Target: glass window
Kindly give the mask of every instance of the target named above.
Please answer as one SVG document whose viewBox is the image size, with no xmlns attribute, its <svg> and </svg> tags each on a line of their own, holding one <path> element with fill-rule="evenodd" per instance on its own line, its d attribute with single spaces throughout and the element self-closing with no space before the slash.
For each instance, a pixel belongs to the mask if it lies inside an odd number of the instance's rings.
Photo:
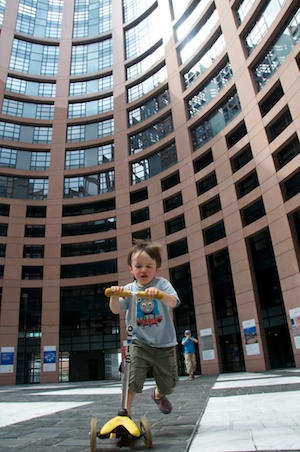
<svg viewBox="0 0 300 452">
<path fill-rule="evenodd" d="M 171 0 L 173 14 L 175 19 L 177 19 L 182 16 L 183 13 L 187 7 L 190 2 L 190 0 Z"/>
<path fill-rule="evenodd" d="M 151 239 L 151 232 L 150 228 L 147 228 L 145 229 L 133 232 L 132 235 L 132 242 L 135 239 Z"/>
<path fill-rule="evenodd" d="M 187 101 L 189 116 L 190 118 L 195 116 L 200 111 L 211 101 L 212 101 L 227 84 L 231 79 L 233 75 L 231 65 L 230 63 L 226 63 L 226 65 L 203 87 Z"/>
<path fill-rule="evenodd" d="M 0 166 L 3 167 L 7 167 L 16 168 L 17 154 L 18 151 L 13 149 L 3 148 L 1 146 L 0 151 Z"/>
<path fill-rule="evenodd" d="M 173 144 L 155 153 L 151 154 L 141 160 L 131 164 L 131 182 L 133 185 L 150 178 L 156 175 L 177 163 L 177 156 L 175 144 Z"/>
<path fill-rule="evenodd" d="M 90 263 L 86 263 L 66 265 L 61 265 L 61 279 L 67 278 L 71 278 L 86 277 L 109 274 L 117 272 L 117 259 L 113 259 L 107 261 Z"/>
<path fill-rule="evenodd" d="M 74 198 L 97 195 L 109 192 L 114 190 L 114 171 L 109 171 L 101 173 L 86 176 L 70 177 L 66 177 L 64 181 L 64 198 Z"/>
<path fill-rule="evenodd" d="M 236 11 L 237 17 L 240 24 L 244 21 L 245 18 L 252 6 L 256 0 L 243 0 L 243 1 L 239 3 L 238 8 Z"/>
<path fill-rule="evenodd" d="M 179 194 L 174 195 L 169 198 L 163 200 L 164 210 L 165 213 L 174 209 L 175 209 L 183 204 L 182 198 L 182 194 L 181 193 L 177 193 Z"/>
<path fill-rule="evenodd" d="M 205 41 L 219 20 L 219 15 L 217 10 L 215 9 L 203 25 L 201 20 L 201 26 L 198 25 L 191 33 L 187 40 L 187 44 L 185 44 L 183 48 L 179 50 L 180 60 L 182 64 L 186 62 L 196 50 L 200 48 L 201 44 Z"/>
<path fill-rule="evenodd" d="M 164 138 L 168 135 L 173 132 L 173 123 L 171 115 L 169 115 L 159 122 L 153 124 L 146 129 L 140 132 L 129 137 L 130 150 L 130 154 L 133 155 L 158 142 Z"/>
<path fill-rule="evenodd" d="M 157 95 L 153 98 L 144 103 L 139 107 L 133 110 L 129 111 L 128 115 L 129 119 L 129 126 L 133 126 L 149 118 L 157 113 L 170 103 L 169 90 L 167 89 L 161 93 Z"/>
<path fill-rule="evenodd" d="M 96 93 L 109 89 L 113 87 L 113 75 L 108 75 L 97 79 L 85 81 L 75 82 L 70 82 L 70 96 L 76 96 L 89 94 Z"/>
<path fill-rule="evenodd" d="M 116 220 L 115 216 L 110 218 L 82 223 L 78 223 L 64 224 L 62 226 L 62 237 L 68 236 L 72 236 L 90 234 L 101 232 L 111 231 L 116 229 Z"/>
<path fill-rule="evenodd" d="M 299 254 L 300 248 L 300 210 L 298 210 L 289 215 L 290 225 L 291 223 L 291 229 L 295 246 L 295 248 L 297 252 L 297 256 L 299 264 L 300 264 L 300 258 Z"/>
<path fill-rule="evenodd" d="M 262 39 L 280 12 L 285 1 L 286 0 L 270 0 L 261 13 L 257 20 L 255 24 L 247 35 L 245 39 L 246 48 L 249 54 L 253 53 L 252 52 Z"/>
<path fill-rule="evenodd" d="M 125 47 L 126 59 L 132 58 L 134 56 L 147 50 L 158 41 L 161 37 L 160 23 L 158 15 L 158 8 L 151 12 L 148 16 L 136 25 L 129 29 L 125 31 Z"/>
<path fill-rule="evenodd" d="M 112 0 L 91 0 L 88 2 L 85 0 L 75 0 L 73 32 L 73 38 L 80 38 L 98 35 L 99 34 L 110 31 L 112 27 Z"/>
<path fill-rule="evenodd" d="M 0 176 L 0 196 L 5 198 L 28 199 L 47 199 L 48 189 L 48 179 L 35 179 L 17 178 L 5 176 Z"/>
<path fill-rule="evenodd" d="M 212 188 L 217 185 L 217 180 L 215 172 L 214 172 L 197 182 L 196 187 L 197 185 L 197 194 L 200 195 L 208 191 Z"/>
<path fill-rule="evenodd" d="M 221 105 L 211 113 L 209 117 L 205 118 L 201 123 L 191 130 L 193 146 L 194 151 L 199 148 L 210 140 L 215 136 L 223 129 L 240 113 L 241 109 L 239 98 L 237 92 L 229 98 Z"/>
<path fill-rule="evenodd" d="M 231 131 L 226 135 L 226 141 L 228 149 L 230 149 L 232 147 L 245 136 L 246 136 L 247 132 L 246 124 L 245 124 L 244 120 L 239 124 Z"/>
<path fill-rule="evenodd" d="M 42 152 L 44 151 L 34 152 L 26 151 L 4 148 L 0 148 L 0 166 L 5 167 L 10 167 L 20 169 L 45 170 L 49 168 L 50 164 L 50 152 Z"/>
<path fill-rule="evenodd" d="M 82 141 L 93 140 L 107 136 L 112 135 L 114 131 L 114 124 L 113 119 L 109 119 L 98 123 L 93 123 L 82 125 L 68 126 L 67 131 L 67 143 L 74 142 L 78 142 Z"/>
<path fill-rule="evenodd" d="M 21 126 L 17 124 L 9 123 L 0 121 L 0 138 L 4 140 L 13 141 L 19 141 Z"/>
<path fill-rule="evenodd" d="M 219 195 L 218 195 L 200 206 L 200 215 L 202 220 L 209 217 L 210 216 L 221 210 L 221 204 Z"/>
<path fill-rule="evenodd" d="M 207 50 L 205 54 L 199 56 L 199 60 L 190 68 L 183 74 L 183 79 L 184 85 L 186 89 L 190 86 L 204 73 L 210 68 L 217 58 L 223 51 L 226 47 L 224 36 L 220 35 L 212 45 L 209 50 Z"/>
<path fill-rule="evenodd" d="M 207 245 L 221 239 L 221 238 L 226 237 L 225 227 L 223 221 L 220 222 L 208 228 L 203 230 L 204 243 Z"/>
<path fill-rule="evenodd" d="M 57 75 L 57 71 L 59 51 L 59 46 L 35 44 L 17 39 L 14 39 L 10 62 L 9 68 L 18 72 L 49 76 L 53 76 Z"/>
<path fill-rule="evenodd" d="M 42 144 L 51 143 L 52 139 L 52 128 L 50 127 L 34 127 L 33 130 L 33 143 L 40 143 Z M 26 141 L 28 140 L 23 140 Z"/>
<path fill-rule="evenodd" d="M 0 244 L 0 257 L 5 257 L 6 253 L 6 244 Z M 2 275 L 3 277 L 3 274 Z"/>
<path fill-rule="evenodd" d="M 238 198 L 240 198 L 244 196 L 248 193 L 253 190 L 260 185 L 259 184 L 259 183 L 256 171 L 252 172 L 252 173 L 236 184 L 236 187 Z"/>
<path fill-rule="evenodd" d="M 45 237 L 45 225 L 25 225 L 25 237 Z"/>
<path fill-rule="evenodd" d="M 262 89 L 272 76 L 283 63 L 300 39 L 300 8 L 299 8 L 290 22 L 283 32 L 274 42 L 267 53 L 260 62 L 253 70 L 254 78 L 255 78 L 258 90 Z"/>
<path fill-rule="evenodd" d="M 26 217 L 32 217 L 45 218 L 46 216 L 46 206 L 27 206 L 26 213 Z"/>
<path fill-rule="evenodd" d="M 185 238 L 181 240 L 167 245 L 168 258 L 171 259 L 187 253 L 188 253 L 188 246 L 187 239 Z"/>
<path fill-rule="evenodd" d="M 112 67 L 112 42 L 111 38 L 101 41 L 89 44 L 73 46 L 72 51 L 71 71 L 71 75 L 79 75 L 94 72 L 100 71 Z"/>
<path fill-rule="evenodd" d="M 68 216 L 88 215 L 101 212 L 106 212 L 110 210 L 115 210 L 115 198 L 106 200 L 92 203 L 88 203 L 71 205 L 67 205 L 63 206 L 63 214 L 62 212 L 63 217 Z"/>
<path fill-rule="evenodd" d="M 297 135 L 293 137 L 293 139 L 286 144 L 276 153 L 273 156 L 275 163 L 276 169 L 278 170 L 284 166 L 296 156 L 300 153 L 300 146 L 298 137 Z"/>
<path fill-rule="evenodd" d="M 201 156 L 193 161 L 194 171 L 194 173 L 196 173 L 200 171 L 213 162 L 213 155 L 211 149 L 210 149 Z"/>
<path fill-rule="evenodd" d="M 174 186 L 178 185 L 180 182 L 180 176 L 178 171 L 176 171 L 176 172 L 165 178 L 161 180 L 161 185 L 162 191 L 165 191 Z"/>
<path fill-rule="evenodd" d="M 14 116 L 48 120 L 53 119 L 54 115 L 54 104 L 38 104 L 26 102 L 18 101 L 10 99 L 4 98 L 2 106 L 2 113 L 8 115 Z"/>
<path fill-rule="evenodd" d="M 7 236 L 8 224 L 6 224 L 0 223 L 0 236 L 2 237 Z"/>
<path fill-rule="evenodd" d="M 275 86 L 259 104 L 259 107 L 263 117 L 269 112 L 284 95 L 284 91 L 279 80 L 278 82 Z"/>
<path fill-rule="evenodd" d="M 250 205 L 241 210 L 241 216 L 243 224 L 243 226 L 245 226 L 252 223 L 258 219 L 265 215 L 265 211 L 264 204 L 262 198 L 261 198 Z"/>
<path fill-rule="evenodd" d="M 283 182 L 282 185 L 283 190 L 285 199 L 290 199 L 300 192 L 300 172 L 298 172 L 288 179 Z"/>
<path fill-rule="evenodd" d="M 129 103 L 135 101 L 149 92 L 167 79 L 167 71 L 165 66 L 164 66 L 155 73 L 148 78 L 142 82 L 129 88 L 128 89 L 127 93 L 128 101 Z"/>
<path fill-rule="evenodd" d="M 200 18 L 205 8 L 211 0 L 201 0 L 198 4 L 196 3 L 193 7 L 189 9 L 187 13 L 184 17 L 184 21 L 180 21 L 179 26 L 176 27 L 176 36 L 177 40 L 181 40 L 188 32 L 192 27 L 194 25 L 195 19 L 196 18 Z"/>
<path fill-rule="evenodd" d="M 139 61 L 127 66 L 126 72 L 127 76 L 127 80 L 129 80 L 141 74 L 146 71 L 153 65 L 162 58 L 164 57 L 164 52 L 163 47 L 161 44 L 159 47 L 154 49 L 153 51 L 149 50 L 151 53 L 146 56 L 147 57 L 142 57 Z"/>
<path fill-rule="evenodd" d="M 232 168 L 233 172 L 237 171 L 253 159 L 253 155 L 252 153 L 251 146 L 247 144 L 246 148 L 244 148 L 237 154 L 231 159 Z"/>
<path fill-rule="evenodd" d="M 0 0 L 0 27 L 2 26 L 4 15 L 6 3 L 6 0 Z"/>
<path fill-rule="evenodd" d="M 91 101 L 78 103 L 70 103 L 68 109 L 68 118 L 79 118 L 94 115 L 101 114 L 113 110 L 114 105 L 113 96 L 109 96 L 101 99 Z"/>
<path fill-rule="evenodd" d="M 148 199 L 148 191 L 147 187 L 144 188 L 130 193 L 130 204 L 134 204 L 144 200 Z"/>
<path fill-rule="evenodd" d="M 23 258 L 43 258 L 44 256 L 44 245 L 24 245 L 23 252 Z"/>
<path fill-rule="evenodd" d="M 21 289 L 20 305 L 19 324 L 19 335 L 23 333 L 23 337 L 32 338 L 41 338 L 41 325 L 42 303 L 42 289 L 38 288 L 36 289 Z M 38 340 L 38 345 L 40 342 Z"/>
<path fill-rule="evenodd" d="M 132 225 L 135 224 L 149 220 L 150 216 L 149 215 L 149 209 L 148 207 L 132 212 L 131 213 L 131 223 Z"/>
<path fill-rule="evenodd" d="M 185 228 L 185 222 L 184 215 L 182 215 L 178 217 L 165 222 L 166 235 L 169 235 L 174 233 Z"/>
<path fill-rule="evenodd" d="M 31 155 L 31 160 L 30 169 L 33 170 L 45 170 L 49 169 L 50 165 L 50 152 L 44 152 L 40 151 L 38 152 L 32 152 Z"/>
<path fill-rule="evenodd" d="M 275 122 L 266 128 L 268 138 L 269 142 L 271 142 L 276 138 L 287 128 L 289 124 L 291 124 L 293 120 L 292 119 L 289 109 L 286 109 Z"/>
<path fill-rule="evenodd" d="M 61 256 L 63 257 L 88 255 L 104 253 L 114 251 L 117 249 L 116 244 L 116 238 L 111 238 L 107 239 L 99 240 L 92 242 L 75 243 L 67 244 L 61 244 Z"/>
<path fill-rule="evenodd" d="M 56 83 L 50 83 L 36 82 L 24 80 L 8 76 L 5 89 L 8 91 L 15 92 L 21 94 L 26 94 L 31 96 L 50 97 L 55 97 L 56 93 Z"/>
<path fill-rule="evenodd" d="M 20 0 L 18 11 L 16 27 L 16 31 L 44 38 L 59 39 L 61 32 L 62 15 L 63 5 L 63 0 L 49 1 L 38 1 Z"/>
<path fill-rule="evenodd" d="M 43 279 L 43 267 L 41 266 L 22 266 L 22 280 L 38 280 Z"/>
<path fill-rule="evenodd" d="M 127 22 L 137 17 L 143 13 L 143 12 L 147 11 L 152 4 L 155 3 L 155 0 L 123 0 L 123 4 L 124 22 Z"/>
<path fill-rule="evenodd" d="M 9 216 L 10 209 L 10 205 L 6 204 L 0 204 L 0 215 L 3 216 Z"/>
</svg>

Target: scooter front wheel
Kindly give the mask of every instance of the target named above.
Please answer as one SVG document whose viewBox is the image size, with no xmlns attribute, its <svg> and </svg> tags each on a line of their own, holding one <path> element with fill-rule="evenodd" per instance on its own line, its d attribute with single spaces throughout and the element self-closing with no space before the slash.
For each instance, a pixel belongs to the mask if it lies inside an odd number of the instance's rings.
<svg viewBox="0 0 300 452">
<path fill-rule="evenodd" d="M 141 435 L 144 439 L 145 447 L 148 448 L 152 448 L 152 434 L 149 423 L 146 417 L 147 416 L 141 416 L 140 420 L 139 421 L 139 427 L 141 434 Z"/>
<path fill-rule="evenodd" d="M 91 452 L 96 452 L 96 442 L 97 426 L 97 422 L 95 418 L 93 418 L 91 419 L 90 430 L 90 448 Z"/>
</svg>

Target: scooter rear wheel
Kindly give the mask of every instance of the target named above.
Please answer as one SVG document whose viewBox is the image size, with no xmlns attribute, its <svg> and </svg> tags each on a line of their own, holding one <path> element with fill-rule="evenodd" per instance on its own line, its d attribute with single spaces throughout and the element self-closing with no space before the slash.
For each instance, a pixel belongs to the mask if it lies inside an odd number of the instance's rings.
<svg viewBox="0 0 300 452">
<path fill-rule="evenodd" d="M 139 427 L 141 434 L 141 435 L 144 439 L 145 447 L 148 448 L 152 448 L 152 434 L 149 423 L 146 417 L 147 416 L 141 416 L 140 420 L 139 421 Z"/>
<path fill-rule="evenodd" d="M 91 419 L 90 430 L 90 448 L 91 452 L 96 452 L 96 440 L 97 426 L 97 422 L 95 418 L 93 418 Z"/>
</svg>

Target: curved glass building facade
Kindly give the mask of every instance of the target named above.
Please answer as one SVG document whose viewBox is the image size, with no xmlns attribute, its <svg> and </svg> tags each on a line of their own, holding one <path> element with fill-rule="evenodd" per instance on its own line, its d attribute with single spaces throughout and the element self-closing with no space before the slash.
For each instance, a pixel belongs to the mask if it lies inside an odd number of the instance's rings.
<svg viewBox="0 0 300 452">
<path fill-rule="evenodd" d="M 107 379 L 116 377 L 125 333 L 124 319 L 111 314 L 103 289 L 111 285 L 128 283 L 131 278 L 126 263 L 128 250 L 134 238 L 150 238 L 164 245 L 163 265 L 159 273 L 171 280 L 181 296 L 182 305 L 173 312 L 179 343 L 186 328 L 199 337 L 198 370 L 204 375 L 238 371 L 262 371 L 273 368 L 300 367 L 300 144 L 300 16 L 299 1 L 292 0 L 0 0 L 0 384 L 15 384 Z M 183 355 L 180 344 L 178 348 L 178 373 L 185 374 Z"/>
</svg>

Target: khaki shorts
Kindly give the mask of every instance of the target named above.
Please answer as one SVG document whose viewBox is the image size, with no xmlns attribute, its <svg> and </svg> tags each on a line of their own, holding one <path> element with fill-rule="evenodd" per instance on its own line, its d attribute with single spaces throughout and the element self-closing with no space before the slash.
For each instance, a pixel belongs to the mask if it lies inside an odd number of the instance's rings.
<svg viewBox="0 0 300 452">
<path fill-rule="evenodd" d="M 178 376 L 175 352 L 175 347 L 160 348 L 156 348 L 143 344 L 136 340 L 133 340 L 131 347 L 131 358 L 129 384 L 129 389 L 134 392 L 141 393 L 149 370 L 152 370 L 153 375 L 157 385 L 158 391 L 162 394 L 171 394 L 178 381 Z"/>
</svg>

